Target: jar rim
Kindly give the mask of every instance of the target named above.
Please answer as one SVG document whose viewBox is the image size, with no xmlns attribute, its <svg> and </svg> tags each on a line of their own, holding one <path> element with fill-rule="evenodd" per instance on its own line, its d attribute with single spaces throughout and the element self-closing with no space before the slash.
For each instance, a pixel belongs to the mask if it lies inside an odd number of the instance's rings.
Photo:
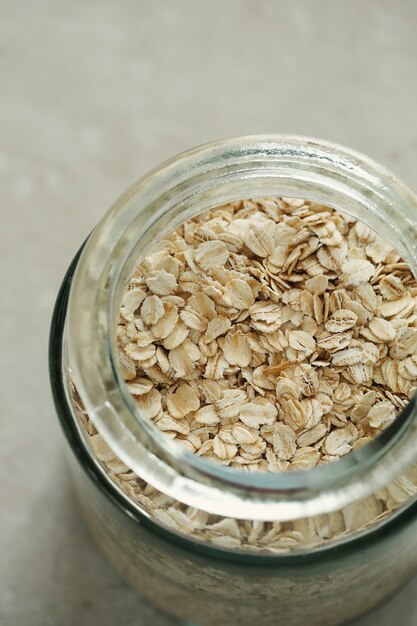
<svg viewBox="0 0 417 626">
<path fill-rule="evenodd" d="M 360 154 L 332 143 L 290 135 L 240 137 L 207 144 L 181 154 L 151 171 L 122 195 L 93 231 L 80 257 L 71 287 L 67 331 L 72 339 L 69 343 L 70 361 L 79 392 L 90 418 L 105 441 L 122 460 L 142 478 L 159 490 L 184 503 L 222 516 L 249 519 L 287 520 L 332 511 L 367 495 L 389 481 L 415 459 L 417 438 L 414 397 L 395 421 L 378 437 L 361 449 L 329 464 L 309 470 L 276 474 L 244 471 L 219 465 L 190 453 L 168 438 L 142 416 L 121 378 L 118 366 L 114 338 L 117 312 L 123 289 L 134 265 L 139 260 L 138 247 L 143 255 L 154 241 L 193 215 L 224 202 L 254 196 L 243 191 L 257 189 L 256 195 L 278 195 L 309 198 L 345 211 L 366 210 L 382 230 L 397 235 L 401 255 L 417 269 L 417 248 L 415 224 L 417 220 L 417 198 L 386 169 Z"/>
</svg>

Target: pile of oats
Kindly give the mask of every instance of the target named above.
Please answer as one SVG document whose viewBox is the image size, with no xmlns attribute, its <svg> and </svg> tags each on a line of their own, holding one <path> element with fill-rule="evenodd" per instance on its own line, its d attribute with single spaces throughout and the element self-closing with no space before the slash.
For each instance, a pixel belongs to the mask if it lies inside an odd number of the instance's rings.
<svg viewBox="0 0 417 626">
<path fill-rule="evenodd" d="M 279 472 L 311 468 L 338 458 L 368 442 L 392 422 L 414 392 L 417 378 L 417 284 L 408 266 L 390 246 L 366 226 L 330 208 L 302 200 L 269 198 L 232 203 L 209 211 L 189 221 L 163 240 L 139 266 L 130 280 L 120 311 L 116 335 L 123 377 L 142 414 L 167 435 L 192 452 L 219 463 L 249 471 Z M 340 541 L 379 525 L 417 497 L 417 464 L 368 497 L 330 513 L 287 522 L 243 520 L 218 516 L 187 506 L 149 485 L 114 454 L 94 427 L 70 377 L 69 382 L 74 408 L 86 434 L 89 448 L 112 483 L 148 517 L 173 532 L 222 549 L 272 555 L 297 551 L 308 551 Z"/>
<path fill-rule="evenodd" d="M 362 446 L 392 422 L 414 392 L 417 378 L 417 283 L 408 266 L 390 246 L 365 225 L 333 209 L 304 200 L 267 198 L 241 201 L 218 207 L 186 222 L 164 240 L 140 263 L 128 286 L 120 310 L 117 333 L 122 374 L 142 413 L 167 435 L 194 453 L 221 464 L 246 470 L 278 472 L 311 468 L 334 460 Z"/>
</svg>

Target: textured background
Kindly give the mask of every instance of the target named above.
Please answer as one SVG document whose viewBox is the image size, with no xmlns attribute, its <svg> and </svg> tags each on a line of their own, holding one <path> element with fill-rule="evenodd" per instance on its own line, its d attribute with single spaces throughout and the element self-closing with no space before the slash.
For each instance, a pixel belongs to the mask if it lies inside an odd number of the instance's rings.
<svg viewBox="0 0 417 626">
<path fill-rule="evenodd" d="M 257 1 L 253 0 L 133 0 L 129 1 L 81 0 L 0 0 L 0 172 L 1 224 L 0 233 L 1 345 L 0 360 L 1 413 L 0 460 L 0 622 L 2 626 L 164 626 L 176 624 L 123 584 L 93 547 L 78 517 L 63 458 L 64 443 L 55 418 L 48 387 L 46 363 L 48 326 L 55 295 L 73 253 L 104 211 L 129 184 L 148 169 L 181 150 L 220 137 L 252 133 L 282 131 L 312 135 L 347 144 L 381 161 L 416 189 L 417 139 L 417 3 L 413 0 L 350 0 Z M 355 626 L 411 626 L 417 622 L 417 583 L 415 579 L 391 602 Z"/>
</svg>

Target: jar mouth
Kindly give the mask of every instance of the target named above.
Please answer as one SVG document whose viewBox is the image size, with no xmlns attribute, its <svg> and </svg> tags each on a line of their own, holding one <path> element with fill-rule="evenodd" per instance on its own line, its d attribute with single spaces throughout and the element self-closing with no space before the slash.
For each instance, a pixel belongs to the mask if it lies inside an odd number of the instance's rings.
<svg viewBox="0 0 417 626">
<path fill-rule="evenodd" d="M 385 484 L 415 460 L 417 437 L 414 397 L 392 424 L 380 435 L 361 449 L 328 464 L 313 469 L 276 474 L 244 471 L 219 465 L 192 454 L 165 436 L 140 413 L 121 376 L 114 342 L 117 315 L 123 292 L 136 264 L 156 242 L 192 216 L 226 202 L 250 197 L 273 196 L 300 197 L 331 206 L 360 219 L 389 241 L 396 240 L 395 248 L 413 269 L 417 268 L 417 198 L 387 170 L 359 154 L 337 145 L 303 137 L 280 135 L 235 138 L 205 145 L 182 154 L 149 173 L 122 196 L 93 231 L 80 258 L 70 292 L 68 332 L 79 337 L 79 342 L 70 342 L 71 362 L 78 391 L 91 419 L 103 438 L 118 456 L 142 478 L 164 493 L 188 505 L 227 517 L 284 521 L 331 511 L 367 495 Z"/>
</svg>

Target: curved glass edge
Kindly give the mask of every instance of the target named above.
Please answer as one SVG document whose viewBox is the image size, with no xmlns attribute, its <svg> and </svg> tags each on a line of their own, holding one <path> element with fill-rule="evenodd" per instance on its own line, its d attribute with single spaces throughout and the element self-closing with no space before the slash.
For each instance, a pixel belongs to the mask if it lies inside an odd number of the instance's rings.
<svg viewBox="0 0 417 626">
<path fill-rule="evenodd" d="M 101 471 L 86 448 L 67 400 L 64 378 L 63 363 L 63 350 L 64 332 L 70 288 L 74 274 L 82 249 L 82 247 L 73 260 L 65 276 L 59 291 L 52 316 L 49 339 L 49 372 L 52 396 L 59 421 L 68 444 L 85 475 L 112 503 L 118 510 L 134 521 L 145 526 L 165 541 L 176 544 L 180 548 L 193 552 L 196 556 L 207 557 L 211 559 L 255 566 L 268 566 L 284 568 L 300 565 L 318 565 L 325 558 L 336 566 L 342 560 L 384 541 L 400 532 L 417 519 L 417 501 L 411 504 L 392 519 L 388 519 L 381 525 L 374 529 L 368 529 L 366 534 L 355 537 L 344 543 L 324 547 L 319 550 L 308 553 L 288 553 L 284 555 L 263 555 L 230 551 L 201 543 L 169 531 L 142 513 L 128 498 L 121 493 Z"/>
<path fill-rule="evenodd" d="M 138 218 L 138 206 L 133 201 L 142 190 L 140 217 L 155 224 L 165 209 L 155 199 L 162 201 L 160 187 L 172 196 L 183 186 L 198 172 L 206 177 L 218 169 L 218 160 L 231 162 L 239 157 L 245 163 L 254 156 L 305 159 L 298 169 L 306 170 L 306 161 L 310 158 L 317 168 L 329 167 L 328 180 L 343 166 L 343 174 L 349 182 L 354 181 L 364 197 L 373 193 L 364 184 L 375 185 L 377 200 L 388 205 L 391 217 L 399 205 L 403 214 L 408 202 L 417 215 L 417 204 L 414 195 L 388 171 L 362 155 L 330 143 L 290 136 L 240 138 L 209 144 L 182 154 L 149 173 L 120 198 L 93 234 L 90 249 L 94 247 L 96 264 L 88 263 L 84 256 L 84 292 L 77 286 L 74 308 L 78 305 L 77 316 L 85 305 L 83 299 L 96 290 L 100 291 L 101 304 L 107 305 L 99 321 L 95 344 L 101 352 L 99 362 L 92 362 L 90 352 L 87 359 L 79 346 L 74 363 L 82 363 L 85 372 L 93 367 L 96 375 L 99 364 L 103 378 L 97 382 L 97 376 L 80 376 L 96 386 L 90 398 L 83 398 L 92 420 L 114 452 L 148 482 L 177 499 L 220 515 L 230 515 L 232 510 L 236 517 L 261 519 L 267 508 L 272 520 L 309 516 L 320 510 L 326 512 L 366 495 L 373 489 L 383 486 L 395 472 L 399 473 L 415 455 L 415 447 L 410 444 L 417 436 L 413 400 L 402 415 L 386 432 L 363 449 L 333 463 L 331 472 L 326 468 L 295 472 L 289 476 L 253 475 L 237 470 L 225 469 L 180 449 L 155 428 L 145 423 L 118 379 L 111 340 L 109 301 L 114 301 L 114 285 L 125 265 L 125 248 L 131 244 L 127 230 L 134 217 Z M 107 264 L 108 236 L 113 245 L 111 272 Z M 377 212 L 378 202 L 367 199 L 373 211 Z M 401 454 L 391 455 L 393 447 L 401 448 Z M 234 193 L 241 182 L 238 177 L 234 182 Z M 251 161 L 252 170 L 259 166 L 259 162 Z M 103 274 L 106 280 L 102 285 L 97 282 Z M 221 496 L 227 488 L 227 503 Z M 211 201 L 211 194 L 206 194 L 205 202 Z M 415 227 L 409 238 L 415 240 Z M 154 201 L 148 207 L 146 200 Z"/>
</svg>

